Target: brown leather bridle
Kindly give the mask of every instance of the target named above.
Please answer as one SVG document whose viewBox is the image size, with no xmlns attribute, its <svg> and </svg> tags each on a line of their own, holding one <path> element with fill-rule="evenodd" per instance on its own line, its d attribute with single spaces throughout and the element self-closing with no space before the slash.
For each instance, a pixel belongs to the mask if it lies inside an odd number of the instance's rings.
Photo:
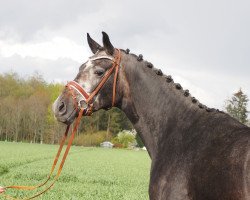
<svg viewBox="0 0 250 200">
<path fill-rule="evenodd" d="M 76 132 L 82 116 L 91 114 L 93 110 L 93 99 L 98 93 L 114 71 L 113 91 L 112 100 L 112 108 L 115 104 L 116 92 L 116 86 L 118 73 L 121 60 L 121 51 L 118 49 L 116 49 L 116 54 L 114 58 L 111 58 L 106 56 L 102 56 L 94 58 L 94 60 L 103 59 L 110 59 L 113 63 L 112 67 L 108 70 L 94 90 L 89 94 L 88 94 L 80 84 L 74 81 L 70 81 L 65 87 L 68 88 L 69 94 L 72 96 L 75 107 L 75 109 L 79 110 L 77 119 L 70 137 L 68 141 L 68 144 L 62 159 L 56 175 L 53 179 L 52 183 L 46 188 L 42 191 L 30 197 L 22 199 L 13 197 L 4 193 L 6 189 L 27 190 L 34 190 L 46 185 L 49 180 L 50 180 L 56 166 L 68 134 L 69 128 L 70 130 L 70 125 L 67 126 L 64 136 L 60 142 L 60 146 L 57 153 L 55 158 L 50 172 L 47 179 L 42 183 L 38 185 L 34 186 L 25 186 L 13 185 L 4 187 L 0 187 L 0 192 L 6 199 L 15 200 L 30 200 L 35 198 L 39 196 L 47 191 L 52 188 L 55 183 L 58 179 L 60 175 L 64 165 L 66 159 L 68 154 Z M 79 94 L 82 97 L 78 100 L 77 96 L 75 92 Z M 84 103 L 86 104 L 82 104 L 82 100 Z"/>
<path fill-rule="evenodd" d="M 96 87 L 90 94 L 84 90 L 84 89 L 80 84 L 75 81 L 71 81 L 67 83 L 66 87 L 70 93 L 73 99 L 74 104 L 76 109 L 81 109 L 82 107 L 85 111 L 84 113 L 85 115 L 89 115 L 92 113 L 93 109 L 93 102 L 94 98 L 98 93 L 109 78 L 114 71 L 113 89 L 112 100 L 112 108 L 115 104 L 116 92 L 116 86 L 118 73 L 121 59 L 121 51 L 118 49 L 116 49 L 116 54 L 114 58 L 110 58 L 109 56 L 102 56 L 94 58 L 91 60 L 107 59 L 111 60 L 113 63 L 112 67 L 108 70 L 99 83 Z M 80 96 L 79 100 L 76 96 Z M 75 92 L 79 94 L 77 95 L 75 93 Z"/>
</svg>

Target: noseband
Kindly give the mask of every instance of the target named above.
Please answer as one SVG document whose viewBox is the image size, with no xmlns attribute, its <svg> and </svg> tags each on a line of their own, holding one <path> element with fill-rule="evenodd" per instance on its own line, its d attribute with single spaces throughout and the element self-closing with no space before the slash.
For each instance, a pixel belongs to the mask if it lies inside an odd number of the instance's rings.
<svg viewBox="0 0 250 200">
<path fill-rule="evenodd" d="M 94 98 L 98 93 L 109 78 L 112 74 L 114 72 L 113 90 L 112 101 L 112 108 L 115 104 L 116 90 L 116 86 L 118 71 L 120 65 L 121 57 L 121 51 L 118 49 L 116 49 L 116 55 L 114 58 L 106 56 L 102 56 L 95 58 L 89 59 L 91 60 L 108 59 L 112 61 L 113 63 L 112 67 L 108 70 L 94 90 L 90 93 L 86 92 L 82 86 L 78 83 L 76 81 L 72 81 L 68 82 L 66 86 L 65 86 L 69 91 L 73 99 L 75 107 L 77 110 L 84 109 L 84 115 L 91 115 L 93 110 L 93 100 Z M 75 92 L 79 94 L 80 98 L 78 100 L 76 94 L 75 96 Z"/>
</svg>

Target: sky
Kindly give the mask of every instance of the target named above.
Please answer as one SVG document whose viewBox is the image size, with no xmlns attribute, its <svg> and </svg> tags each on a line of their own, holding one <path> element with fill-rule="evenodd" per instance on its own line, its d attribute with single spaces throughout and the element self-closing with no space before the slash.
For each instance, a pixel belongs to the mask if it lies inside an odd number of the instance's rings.
<svg viewBox="0 0 250 200">
<path fill-rule="evenodd" d="M 103 31 L 108 33 L 112 43 L 115 47 L 124 49 L 129 48 L 134 54 L 143 54 L 144 59 L 153 63 L 155 67 L 161 69 L 166 75 L 170 75 L 194 96 L 209 107 L 224 109 L 225 101 L 240 88 L 250 97 L 250 0 L 211 0 L 207 1 L 199 0 L 177 0 L 173 1 L 165 0 L 128 0 L 124 1 L 118 0 L 38 0 L 34 1 L 28 0 L 0 0 L 0 73 L 16 72 L 23 77 L 27 77 L 35 73 L 41 74 L 47 82 L 65 82 L 71 80 L 76 76 L 79 66 L 87 60 L 92 54 L 87 44 L 86 35 L 88 33 L 101 44 Z"/>
</svg>

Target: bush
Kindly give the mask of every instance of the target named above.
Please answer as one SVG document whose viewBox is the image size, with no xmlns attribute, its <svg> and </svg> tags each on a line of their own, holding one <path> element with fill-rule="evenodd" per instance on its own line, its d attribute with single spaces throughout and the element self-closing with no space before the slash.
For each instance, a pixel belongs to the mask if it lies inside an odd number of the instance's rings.
<svg viewBox="0 0 250 200">
<path fill-rule="evenodd" d="M 114 144 L 114 147 L 123 148 L 121 147 L 128 148 L 130 144 L 131 145 L 136 144 L 135 136 L 133 132 L 126 130 L 122 130 L 124 131 L 119 132 L 117 136 L 116 137 L 112 139 L 112 143 Z"/>
<path fill-rule="evenodd" d="M 113 148 L 124 148 L 123 144 L 118 143 L 114 143 Z"/>
<path fill-rule="evenodd" d="M 79 145 L 88 146 L 100 146 L 100 142 L 101 143 L 105 141 L 106 141 L 106 131 L 99 131 L 99 132 L 83 134 L 81 134 L 77 137 L 75 139 L 73 143 L 75 145 L 81 146 Z"/>
</svg>

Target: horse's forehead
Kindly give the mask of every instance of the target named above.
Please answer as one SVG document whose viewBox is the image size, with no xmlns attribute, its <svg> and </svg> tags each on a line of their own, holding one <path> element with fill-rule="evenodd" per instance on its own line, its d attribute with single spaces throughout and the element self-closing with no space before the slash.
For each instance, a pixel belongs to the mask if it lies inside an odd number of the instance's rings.
<svg viewBox="0 0 250 200">
<path fill-rule="evenodd" d="M 86 61 L 87 62 L 83 64 L 80 68 L 82 70 L 86 71 L 93 67 L 94 65 L 95 58 L 99 58 L 97 57 L 106 55 L 105 52 L 101 51 L 102 52 L 99 52 L 95 54 L 94 55 L 89 57 L 90 58 Z"/>
<path fill-rule="evenodd" d="M 99 53 L 98 53 L 90 57 L 89 58 L 87 61 L 81 68 L 85 70 L 83 71 L 88 71 L 92 68 L 97 64 L 99 64 L 97 63 L 101 61 L 100 60 L 104 61 L 106 61 L 104 60 L 109 61 L 105 59 L 98 59 L 100 58 L 104 58 L 104 57 L 109 59 L 112 60 L 112 57 L 108 56 L 105 52 L 101 52 Z"/>
<path fill-rule="evenodd" d="M 85 65 L 85 70 L 90 70 L 90 67 L 91 69 L 94 65 L 94 64 L 92 60 L 88 60 Z"/>
</svg>

